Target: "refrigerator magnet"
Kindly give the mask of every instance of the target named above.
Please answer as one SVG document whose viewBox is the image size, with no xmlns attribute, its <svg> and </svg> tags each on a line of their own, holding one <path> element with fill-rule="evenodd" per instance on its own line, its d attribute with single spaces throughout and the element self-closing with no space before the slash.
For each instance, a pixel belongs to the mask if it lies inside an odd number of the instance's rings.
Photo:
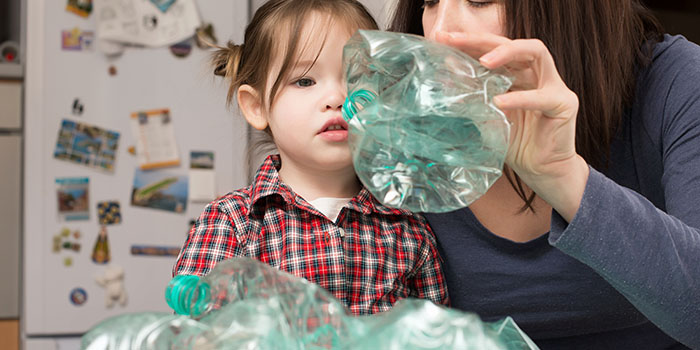
<svg viewBox="0 0 700 350">
<path fill-rule="evenodd" d="M 131 255 L 156 256 L 178 256 L 181 248 L 172 246 L 163 246 L 141 245 L 131 245 Z"/>
<path fill-rule="evenodd" d="M 176 166 L 180 165 L 180 158 L 174 132 L 174 126 L 170 117 L 170 110 L 168 108 L 135 112 L 131 114 L 131 124 L 132 130 L 137 142 L 136 147 L 136 153 L 139 166 L 142 170 Z"/>
<path fill-rule="evenodd" d="M 84 108 L 84 106 L 82 102 L 77 98 L 75 98 L 72 105 L 72 114 L 78 116 L 82 115 Z"/>
<path fill-rule="evenodd" d="M 97 203 L 99 225 L 106 225 L 117 224 L 121 223 L 122 218 L 121 217 L 120 205 L 118 201 L 105 201 Z"/>
<path fill-rule="evenodd" d="M 93 250 L 92 255 L 92 259 L 94 263 L 99 264 L 105 264 L 109 262 L 111 258 L 110 255 L 110 250 L 108 241 L 107 232 L 106 226 L 102 225 L 100 229 Z"/>
<path fill-rule="evenodd" d="M 91 49 L 95 37 L 94 32 L 90 31 L 83 31 L 76 27 L 72 29 L 68 30 L 61 30 L 61 47 L 63 50 L 74 51 L 81 51 Z"/>
<path fill-rule="evenodd" d="M 89 179 L 86 177 L 78 177 L 74 178 L 56 178 L 55 181 L 57 189 L 57 206 L 59 216 L 63 221 L 84 220 L 89 220 L 89 211 L 88 207 L 89 199 Z"/>
<path fill-rule="evenodd" d="M 74 252 L 79 253 L 81 248 L 81 244 L 77 241 L 81 236 L 79 231 L 74 231 L 71 238 L 70 230 L 67 228 L 63 228 L 60 234 L 54 235 L 52 241 L 52 250 L 54 253 L 58 253 L 62 250 L 70 250 Z M 63 265 L 68 266 L 72 265 L 72 259 L 66 258 Z"/>
<path fill-rule="evenodd" d="M 184 58 L 188 56 L 191 52 L 192 48 L 192 44 L 190 39 L 188 39 L 181 42 L 179 42 L 170 46 L 170 50 L 173 55 L 179 58 Z"/>
<path fill-rule="evenodd" d="M 131 198 L 131 205 L 136 206 L 162 210 L 178 213 L 183 213 L 186 209 L 188 198 L 188 177 L 174 173 L 159 170 L 155 171 L 144 171 L 136 168 L 135 172 Z"/>
<path fill-rule="evenodd" d="M 54 153 L 54 158 L 108 171 L 114 171 L 116 156 L 120 134 L 117 132 L 108 130 L 95 126 L 83 123 L 76 122 L 64 119 L 58 133 L 58 137 Z"/>
<path fill-rule="evenodd" d="M 87 295 L 86 291 L 82 288 L 77 287 L 73 289 L 72 289 L 69 296 L 69 299 L 73 305 L 79 306 L 84 304 L 87 300 Z"/>
<path fill-rule="evenodd" d="M 67 3 L 66 10 L 79 16 L 86 18 L 89 16 L 92 11 L 92 0 L 68 0 Z"/>
<path fill-rule="evenodd" d="M 53 244 L 52 249 L 53 253 L 59 253 L 61 249 L 61 236 L 57 235 L 56 235 L 54 236 L 53 237 Z"/>
<path fill-rule="evenodd" d="M 100 275 L 96 277 L 96 283 L 105 289 L 105 303 L 106 307 L 110 308 L 114 306 L 115 302 L 118 302 L 121 306 L 125 306 L 127 302 L 127 294 L 124 285 L 124 269 L 119 266 L 110 266 Z"/>
<path fill-rule="evenodd" d="M 189 187 L 189 197 L 191 202 L 209 202 L 216 199 L 216 174 L 214 170 L 214 153 L 209 151 L 191 151 L 190 156 Z"/>
</svg>

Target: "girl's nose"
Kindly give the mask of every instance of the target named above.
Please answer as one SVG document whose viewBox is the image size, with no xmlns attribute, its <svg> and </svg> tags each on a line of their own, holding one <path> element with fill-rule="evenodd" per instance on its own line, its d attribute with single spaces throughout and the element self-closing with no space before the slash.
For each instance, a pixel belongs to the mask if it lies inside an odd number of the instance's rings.
<svg viewBox="0 0 700 350">
<path fill-rule="evenodd" d="M 335 84 L 336 86 L 332 87 L 325 99 L 325 110 L 336 110 L 340 111 L 345 100 L 346 96 L 345 81 L 341 81 Z"/>
</svg>

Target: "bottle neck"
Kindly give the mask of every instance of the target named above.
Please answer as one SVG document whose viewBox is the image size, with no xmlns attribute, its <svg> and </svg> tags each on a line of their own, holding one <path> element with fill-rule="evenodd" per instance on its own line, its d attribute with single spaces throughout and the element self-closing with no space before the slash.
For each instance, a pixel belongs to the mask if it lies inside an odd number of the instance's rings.
<svg viewBox="0 0 700 350">
<path fill-rule="evenodd" d="M 165 295 L 167 304 L 178 314 L 183 315 L 188 315 L 195 318 L 200 316 L 206 312 L 210 303 L 211 287 L 198 276 L 192 275 L 178 275 L 173 278 L 167 286 Z"/>
</svg>

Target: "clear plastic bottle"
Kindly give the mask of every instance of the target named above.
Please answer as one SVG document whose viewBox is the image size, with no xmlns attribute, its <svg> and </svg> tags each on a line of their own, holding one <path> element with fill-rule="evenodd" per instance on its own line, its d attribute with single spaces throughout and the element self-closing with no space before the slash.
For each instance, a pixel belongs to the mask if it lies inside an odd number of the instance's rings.
<svg viewBox="0 0 700 350">
<path fill-rule="evenodd" d="M 469 56 L 455 49 L 414 35 L 377 31 L 360 30 L 346 43 L 343 59 L 347 77 L 348 97 L 343 107 L 343 116 L 349 124 L 349 140 L 356 172 L 361 181 L 378 200 L 388 206 L 426 212 L 446 212 L 467 206 L 485 192 L 501 174 L 509 140 L 509 124 L 504 114 L 491 103 L 493 96 L 506 92 L 513 82 L 505 71 L 489 71 Z"/>
<path fill-rule="evenodd" d="M 340 302 L 319 286 L 258 261 L 247 258 L 235 258 L 221 262 L 204 278 L 175 277 L 168 286 L 166 296 L 168 303 L 182 313 L 195 314 L 196 318 L 160 312 L 129 314 L 112 317 L 100 323 L 83 336 L 81 348 L 89 350 L 170 350 L 287 349 L 291 350 L 322 349 L 432 349 L 531 350 L 537 348 L 510 318 L 494 323 L 483 323 L 477 315 L 439 306 L 430 301 L 410 298 L 401 300 L 389 311 L 374 315 L 355 317 L 346 312 Z"/>
<path fill-rule="evenodd" d="M 347 315 L 344 306 L 328 292 L 316 285 L 306 280 L 281 271 L 264 263 L 249 258 L 235 258 L 219 262 L 205 277 L 186 275 L 175 276 L 167 286 L 165 297 L 168 304 L 176 313 L 190 316 L 195 319 L 208 318 L 207 323 L 225 323 L 230 328 L 242 330 L 249 329 L 252 324 L 258 324 L 254 328 L 259 330 L 266 329 L 268 334 L 262 338 L 272 341 L 276 338 L 293 340 L 301 348 L 315 344 L 320 346 L 339 344 L 348 334 L 347 324 L 344 320 Z M 240 319 L 240 315 L 247 315 L 247 319 Z M 225 309 L 225 313 L 212 311 Z M 222 318 L 227 321 L 211 321 Z"/>
<path fill-rule="evenodd" d="M 161 312 L 144 312 L 126 314 L 110 318 L 100 323 L 85 334 L 81 339 L 81 350 L 131 350 L 135 349 L 154 350 L 192 349 L 197 348 L 194 343 L 198 335 L 209 330 L 207 326 L 188 317 Z"/>
</svg>

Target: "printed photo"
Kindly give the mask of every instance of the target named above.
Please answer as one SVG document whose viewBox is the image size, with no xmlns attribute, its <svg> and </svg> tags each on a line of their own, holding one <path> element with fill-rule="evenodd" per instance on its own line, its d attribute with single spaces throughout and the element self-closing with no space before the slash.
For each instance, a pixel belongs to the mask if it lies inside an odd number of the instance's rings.
<svg viewBox="0 0 700 350">
<path fill-rule="evenodd" d="M 113 171 L 118 147 L 119 136 L 118 132 L 110 131 L 97 127 L 64 119 L 58 134 L 58 139 L 54 154 L 55 158 L 109 171 Z"/>
<path fill-rule="evenodd" d="M 156 170 L 146 171 L 136 168 L 131 198 L 131 204 L 135 206 L 145 207 L 181 213 L 185 212 L 188 198 L 188 180 L 187 176 Z"/>
<path fill-rule="evenodd" d="M 76 178 L 57 178 L 55 181 L 57 189 L 58 211 L 59 217 L 63 220 L 67 221 L 78 220 L 89 220 L 89 179 L 86 177 L 78 177 Z"/>
<path fill-rule="evenodd" d="M 62 42 L 61 40 L 61 46 L 63 50 L 79 51 L 86 50 L 90 49 L 92 44 L 94 40 L 94 32 L 90 31 L 82 31 L 78 28 L 75 28 L 71 30 L 63 30 L 61 33 Z"/>
<path fill-rule="evenodd" d="M 214 152 L 191 151 L 190 164 L 190 168 L 197 169 L 214 169 Z"/>
</svg>

